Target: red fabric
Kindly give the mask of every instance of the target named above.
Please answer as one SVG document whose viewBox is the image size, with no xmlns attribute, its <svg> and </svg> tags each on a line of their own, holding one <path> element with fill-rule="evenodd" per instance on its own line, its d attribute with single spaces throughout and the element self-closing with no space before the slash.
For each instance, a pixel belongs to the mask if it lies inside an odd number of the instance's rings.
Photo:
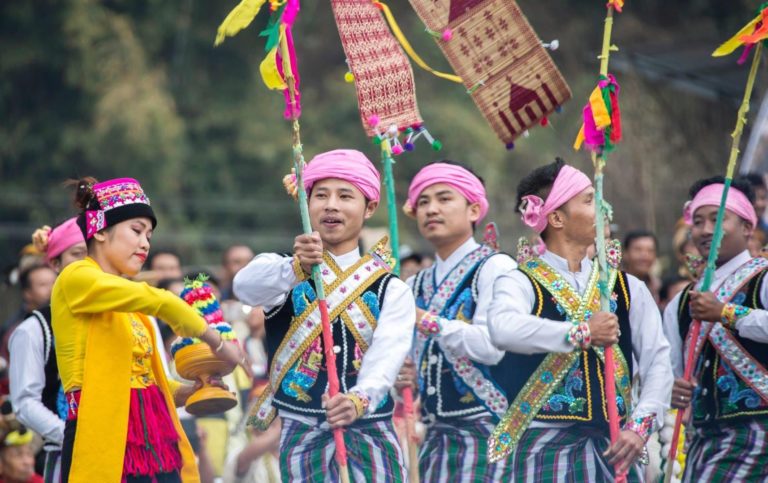
<svg viewBox="0 0 768 483">
<path fill-rule="evenodd" d="M 178 446 L 179 436 L 176 431 L 169 413 L 164 396 L 157 386 L 152 385 L 145 389 L 132 389 L 127 439 L 123 471 L 123 476 L 148 476 L 180 470 L 182 466 L 182 459 Z"/>
</svg>

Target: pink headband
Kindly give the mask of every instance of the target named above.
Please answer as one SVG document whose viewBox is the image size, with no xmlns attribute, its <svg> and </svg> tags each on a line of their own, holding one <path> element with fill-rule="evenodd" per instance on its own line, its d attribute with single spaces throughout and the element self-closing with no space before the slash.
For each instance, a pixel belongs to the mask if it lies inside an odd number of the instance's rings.
<svg viewBox="0 0 768 483">
<path fill-rule="evenodd" d="M 693 200 L 689 201 L 684 205 L 683 216 L 685 221 L 689 226 L 693 224 L 693 217 L 696 211 L 703 206 L 720 206 L 724 187 L 724 184 L 712 184 L 701 189 L 696 195 Z M 731 188 L 728 192 L 726 203 L 726 209 L 734 213 L 751 224 L 753 228 L 757 226 L 758 218 L 753 206 L 745 194 L 735 188 Z"/>
<path fill-rule="evenodd" d="M 476 176 L 466 169 L 458 165 L 445 163 L 433 163 L 422 168 L 413 179 L 408 190 L 408 198 L 405 208 L 406 212 L 414 213 L 416 208 L 419 195 L 428 187 L 440 183 L 448 184 L 455 189 L 471 203 L 478 203 L 480 207 L 480 218 L 476 221 L 480 222 L 487 214 L 489 206 L 485 189 L 481 181 Z"/>
<path fill-rule="evenodd" d="M 318 181 L 331 178 L 340 179 L 350 183 L 360 190 L 365 197 L 372 201 L 379 201 L 381 182 L 379 173 L 368 158 L 362 152 L 355 150 L 341 149 L 320 154 L 314 157 L 305 167 L 303 173 L 304 188 L 309 192 L 314 184 Z"/>
<path fill-rule="evenodd" d="M 93 184 L 91 188 L 93 196 L 89 206 L 78 218 L 77 222 L 86 240 L 90 239 L 98 232 L 108 227 L 128 219 L 140 217 L 147 217 L 151 219 L 153 228 L 157 225 L 157 221 L 148 198 L 139 183 L 134 178 L 120 178 Z"/>
<path fill-rule="evenodd" d="M 77 224 L 77 217 L 74 217 L 55 227 L 48 235 L 46 255 L 46 259 L 48 263 L 60 255 L 69 248 L 77 244 L 85 241 L 82 233 Z"/>
<path fill-rule="evenodd" d="M 528 195 L 523 197 L 520 208 L 523 222 L 540 234 L 546 229 L 548 223 L 547 216 L 584 190 L 592 185 L 591 180 L 579 170 L 568 165 L 564 165 L 559 172 L 545 203 L 538 195 Z"/>
</svg>

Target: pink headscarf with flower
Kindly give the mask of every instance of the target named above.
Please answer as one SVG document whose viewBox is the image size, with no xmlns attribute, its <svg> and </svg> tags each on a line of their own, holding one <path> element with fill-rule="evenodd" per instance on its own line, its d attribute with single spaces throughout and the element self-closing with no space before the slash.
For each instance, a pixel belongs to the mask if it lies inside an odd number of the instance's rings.
<svg viewBox="0 0 768 483">
<path fill-rule="evenodd" d="M 582 171 L 565 164 L 560 170 L 554 182 L 551 190 L 545 201 L 537 195 L 527 195 L 523 197 L 520 208 L 523 222 L 539 234 L 546 229 L 548 223 L 547 216 L 556 210 L 580 193 L 592 185 L 591 180 Z"/>
</svg>

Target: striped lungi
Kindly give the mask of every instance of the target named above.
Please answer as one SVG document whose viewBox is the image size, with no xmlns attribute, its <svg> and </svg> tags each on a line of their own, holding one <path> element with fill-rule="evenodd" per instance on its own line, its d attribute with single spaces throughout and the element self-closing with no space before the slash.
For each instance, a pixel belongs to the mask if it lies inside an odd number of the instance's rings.
<svg viewBox="0 0 768 483">
<path fill-rule="evenodd" d="M 530 428 L 526 430 L 512 454 L 513 480 L 517 482 L 540 483 L 614 482 L 613 468 L 607 462 L 601 454 L 609 448 L 609 439 L 601 433 L 580 427 L 570 428 Z M 627 476 L 627 482 L 643 482 L 642 473 L 638 465 L 634 465 Z"/>
<path fill-rule="evenodd" d="M 402 451 L 391 420 L 372 422 L 358 422 L 346 428 L 344 432 L 348 463 L 348 470 L 351 481 L 361 483 L 397 483 L 406 481 L 404 459 Z M 338 467 L 334 459 L 335 449 L 332 430 L 316 426 L 311 426 L 290 418 L 283 418 L 280 445 L 280 463 L 282 482 L 302 482 L 314 483 L 339 481 Z"/>
<path fill-rule="evenodd" d="M 768 467 L 766 459 L 768 452 L 768 421 L 752 420 L 744 422 L 735 422 L 730 425 L 715 425 L 697 429 L 686 458 L 686 465 L 683 482 L 705 482 L 768 481 Z"/>
<path fill-rule="evenodd" d="M 490 416 L 476 419 L 459 419 L 456 423 L 450 424 L 438 421 L 428 427 L 425 441 L 419 454 L 419 471 L 423 482 L 458 482 L 465 483 L 510 481 L 512 473 L 509 458 L 497 463 L 490 463 L 488 459 L 488 439 L 495 426 Z"/>
</svg>

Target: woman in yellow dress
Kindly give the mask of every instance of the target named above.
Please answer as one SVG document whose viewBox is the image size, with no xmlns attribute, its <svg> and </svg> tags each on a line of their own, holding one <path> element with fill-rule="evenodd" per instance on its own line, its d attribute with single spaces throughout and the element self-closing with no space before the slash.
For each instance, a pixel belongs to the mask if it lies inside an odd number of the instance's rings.
<svg viewBox="0 0 768 483">
<path fill-rule="evenodd" d="M 192 388 L 167 379 L 155 348 L 157 344 L 148 315 L 160 317 L 180 336 L 198 338 L 209 345 L 217 357 L 233 365 L 246 362 L 238 344 L 223 340 L 218 332 L 210 327 L 198 312 L 172 293 L 123 278 L 137 275 L 146 259 L 156 219 L 147 197 L 136 179 L 124 178 L 98 183 L 92 177 L 78 181 L 75 203 L 82 210 L 77 220 L 88 245 L 88 257 L 66 267 L 58 277 L 52 292 L 52 325 L 56 344 L 58 364 L 68 406 L 62 455 L 62 482 L 158 482 L 162 483 L 199 481 L 194 454 L 177 418 L 175 408 L 191 394 Z"/>
</svg>

